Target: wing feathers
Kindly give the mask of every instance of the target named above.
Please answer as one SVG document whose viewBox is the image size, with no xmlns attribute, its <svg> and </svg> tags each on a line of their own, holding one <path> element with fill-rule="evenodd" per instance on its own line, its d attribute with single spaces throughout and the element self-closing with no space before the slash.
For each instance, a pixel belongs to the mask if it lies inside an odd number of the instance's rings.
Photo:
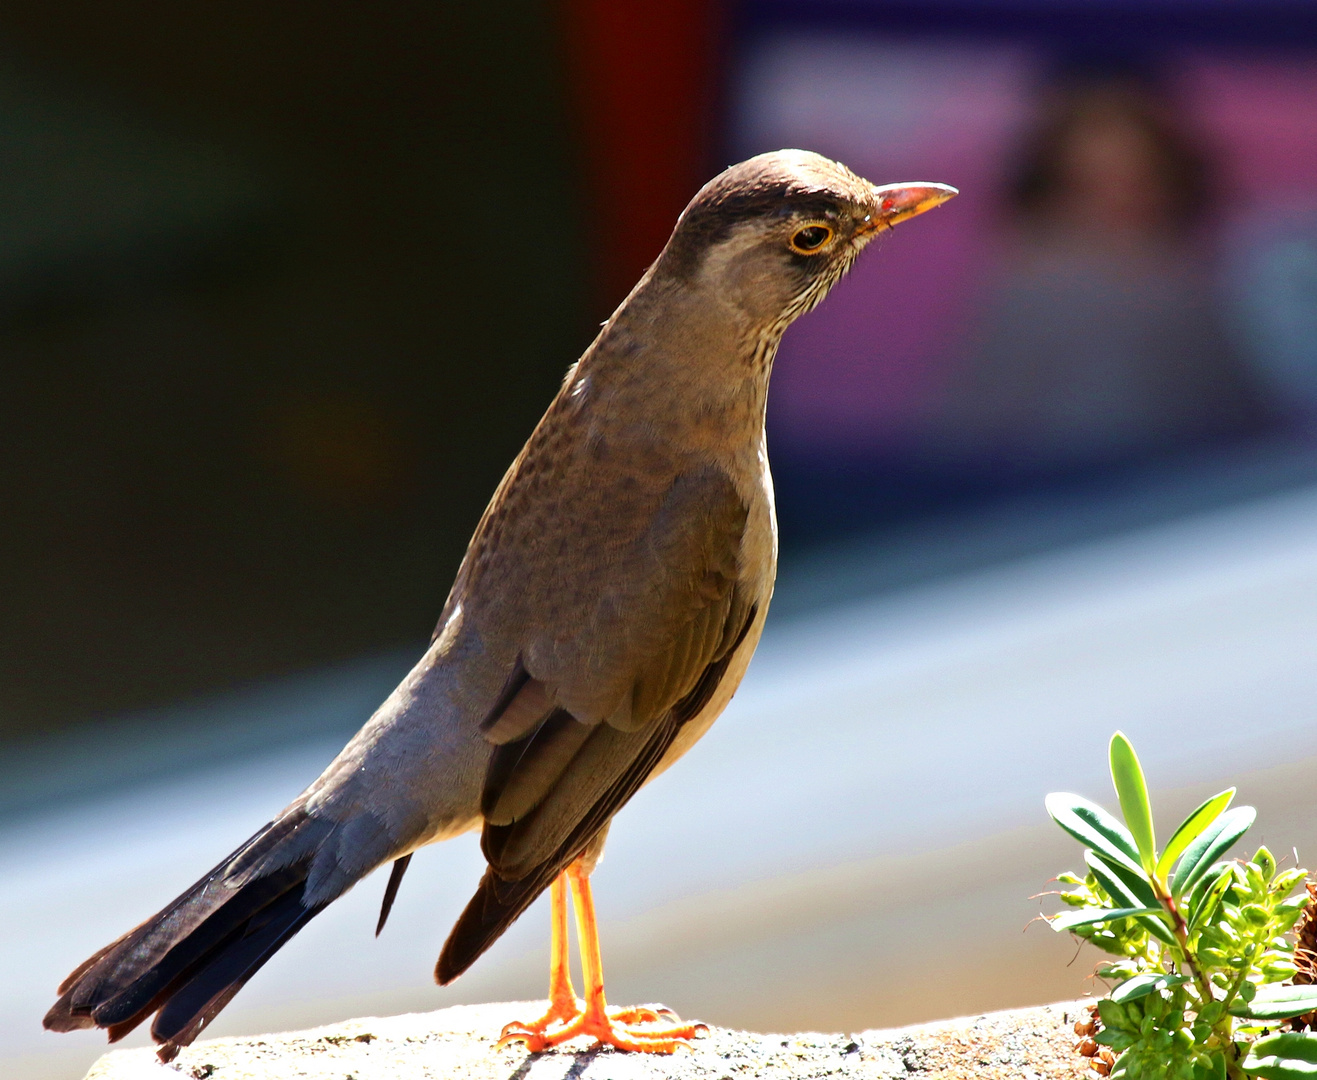
<svg viewBox="0 0 1317 1080">
<path fill-rule="evenodd" d="M 620 768 L 596 799 L 569 817 L 560 817 L 550 831 L 539 816 L 548 800 L 520 822 L 507 826 L 486 825 L 481 844 L 490 864 L 476 892 L 449 935 L 435 968 L 435 980 L 444 986 L 458 977 L 482 955 L 568 864 L 580 855 L 657 767 L 683 725 L 704 710 L 726 673 L 732 657 L 755 621 L 757 605 L 736 606 L 741 622 L 723 634 L 719 658 L 703 671 L 688 695 L 647 731 L 625 734 L 602 724 L 594 729 L 582 752 L 598 745 L 619 752 Z M 552 836 L 560 839 L 537 863 L 533 857 Z M 587 792 L 573 784 L 572 790 L 581 796 Z M 608 756 L 595 748 L 597 758 Z"/>
<path fill-rule="evenodd" d="M 504 879 L 521 878 L 535 865 L 549 858 L 567 839 L 586 811 L 600 800 L 644 750 L 653 737 L 653 728 L 629 733 L 600 725 L 585 729 L 588 736 L 570 762 L 570 782 L 554 784 L 530 811 L 515 821 L 496 822 L 488 818 L 482 841 L 484 853 L 497 874 Z"/>
<path fill-rule="evenodd" d="M 383 898 L 379 917 L 375 933 L 376 938 L 380 935 L 387 921 L 403 878 L 413 855 L 409 853 L 394 861 Z"/>
<path fill-rule="evenodd" d="M 545 684 L 530 676 L 519 657 L 516 665 L 496 703 L 479 727 L 487 740 L 495 745 L 501 745 L 523 738 L 547 717 L 553 706 L 550 692 Z"/>
<path fill-rule="evenodd" d="M 491 761 L 482 795 L 482 812 L 488 822 L 503 825 L 510 824 L 524 817 L 546 797 L 574 760 L 595 728 L 579 722 L 565 710 L 557 709 L 526 739 L 497 748 Z"/>
<path fill-rule="evenodd" d="M 464 910 L 447 939 L 436 966 L 435 977 L 438 984 L 447 985 L 469 968 L 498 938 L 552 881 L 554 877 L 580 854 L 621 805 L 630 798 L 657 764 L 675 736 L 679 726 L 671 719 L 650 733 L 643 749 L 621 776 L 615 780 L 606 794 L 577 824 L 556 851 L 518 880 L 504 880 L 492 868 L 486 871 L 475 895 Z M 597 736 L 610 729 L 601 727 L 594 730 Z M 499 830 L 487 827 L 485 837 Z"/>
</svg>

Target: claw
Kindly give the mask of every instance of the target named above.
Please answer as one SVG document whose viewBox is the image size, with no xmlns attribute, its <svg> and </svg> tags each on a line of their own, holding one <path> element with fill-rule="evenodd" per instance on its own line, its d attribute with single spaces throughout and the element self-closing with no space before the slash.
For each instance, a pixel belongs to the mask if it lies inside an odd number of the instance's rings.
<svg viewBox="0 0 1317 1080">
<path fill-rule="evenodd" d="M 514 1023 L 506 1026 L 501 1035 L 494 1045 L 495 1052 L 521 1042 L 530 1053 L 538 1053 L 546 1049 L 549 1044 L 541 1033 L 534 1031 L 523 1025 Z"/>
<path fill-rule="evenodd" d="M 643 1005 L 641 1006 L 610 1008 L 607 1014 L 610 1020 L 626 1024 L 655 1024 L 661 1021 L 676 1024 L 681 1022 L 677 1013 L 663 1005 Z"/>
<path fill-rule="evenodd" d="M 539 1053 L 573 1039 L 589 1036 L 597 1046 L 608 1046 L 627 1051 L 673 1054 L 679 1048 L 691 1049 L 690 1040 L 707 1035 L 709 1028 L 702 1023 L 659 1025 L 662 1020 L 680 1020 L 672 1010 L 661 1007 L 640 1006 L 636 1007 L 609 1009 L 602 1015 L 596 1010 L 585 1010 L 551 1031 L 552 1023 L 509 1023 L 494 1046 L 497 1051 L 519 1042 L 531 1053 Z"/>
<path fill-rule="evenodd" d="M 496 1044 L 496 1050 L 520 1041 L 530 1053 L 538 1053 L 576 1038 L 587 1036 L 593 1039 L 596 1046 L 610 1046 L 619 1050 L 669 1054 L 681 1048 L 691 1049 L 690 1040 L 708 1034 L 708 1026 L 701 1023 L 653 1026 L 644 1022 L 624 1021 L 615 1016 L 593 1014 L 588 1010 L 568 1024 L 554 1031 L 534 1031 L 523 1025 L 510 1025 Z M 618 1009 L 617 1013 L 648 1013 L 658 1018 L 659 1014 L 653 1009 Z"/>
<path fill-rule="evenodd" d="M 680 1048 L 691 1049 L 690 1040 L 708 1034 L 709 1028 L 701 1023 L 684 1024 L 673 1010 L 658 1004 L 609 1009 L 605 1000 L 594 905 L 585 866 L 578 859 L 551 884 L 552 950 L 549 1009 L 543 1017 L 531 1022 L 511 1022 L 504 1027 L 494 1047 L 499 1050 L 520 1042 L 533 1055 L 580 1037 L 590 1037 L 596 1046 L 608 1046 L 625 1051 L 671 1054 Z M 577 999 L 571 985 L 567 947 L 568 881 L 575 895 L 583 972 L 586 984 L 585 1002 Z"/>
<path fill-rule="evenodd" d="M 554 1025 L 567 1026 L 583 1016 L 584 1006 L 574 995 L 568 996 L 564 995 L 550 1001 L 549 1007 L 544 1015 L 533 1021 L 512 1021 L 503 1027 L 494 1049 L 502 1049 L 520 1040 L 536 1053 L 546 1045 L 531 1045 L 542 1043 L 544 1033 Z"/>
</svg>

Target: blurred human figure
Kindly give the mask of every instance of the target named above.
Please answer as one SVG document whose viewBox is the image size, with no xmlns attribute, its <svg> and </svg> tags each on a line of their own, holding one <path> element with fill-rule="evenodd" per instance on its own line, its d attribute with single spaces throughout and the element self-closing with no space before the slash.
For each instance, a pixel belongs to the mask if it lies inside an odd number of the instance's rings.
<svg viewBox="0 0 1317 1080">
<path fill-rule="evenodd" d="M 1237 229 L 1228 248 L 1227 271 L 1235 294 L 1236 318 L 1243 335 L 1243 346 L 1281 415 L 1291 427 L 1311 434 L 1317 430 L 1317 210 L 1310 206 L 1299 209 L 1288 208 L 1264 222 L 1249 221 L 1247 229 Z"/>
<path fill-rule="evenodd" d="M 1245 366 L 1230 344 L 1197 235 L 1209 206 L 1207 169 L 1190 142 L 1178 131 L 1166 103 L 1141 81 L 1115 76 L 1068 80 L 1046 97 L 1038 124 L 1025 142 L 1013 191 L 1014 241 L 987 302 L 985 319 L 947 390 L 937 428 L 937 442 L 956 459 L 971 460 L 997 475 L 1061 473 L 1132 460 L 1166 450 L 1264 427 L 1268 417 Z"/>
</svg>

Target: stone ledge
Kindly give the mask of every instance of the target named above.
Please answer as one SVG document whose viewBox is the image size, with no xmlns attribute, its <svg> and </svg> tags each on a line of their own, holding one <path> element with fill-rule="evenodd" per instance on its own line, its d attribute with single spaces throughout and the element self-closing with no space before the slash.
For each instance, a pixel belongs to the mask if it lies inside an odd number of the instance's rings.
<svg viewBox="0 0 1317 1080">
<path fill-rule="evenodd" d="M 537 1015 L 544 1003 L 461 1006 L 430 1013 L 359 1019 L 307 1031 L 201 1042 L 183 1051 L 171 1065 L 160 1065 L 149 1048 L 108 1053 L 89 1071 L 86 1080 L 404 1080 L 732 1080 L 754 1078 L 804 1080 L 825 1077 L 864 1080 L 1071 1080 L 1085 1076 L 1085 1060 L 1073 1053 L 1073 1022 L 1088 1002 L 1069 1002 L 896 1029 L 871 1030 L 851 1035 L 819 1034 L 768 1035 L 718 1028 L 671 1057 L 620 1053 L 574 1046 L 534 1056 L 517 1047 L 496 1052 L 490 1047 L 503 1025 L 512 1019 Z"/>
</svg>

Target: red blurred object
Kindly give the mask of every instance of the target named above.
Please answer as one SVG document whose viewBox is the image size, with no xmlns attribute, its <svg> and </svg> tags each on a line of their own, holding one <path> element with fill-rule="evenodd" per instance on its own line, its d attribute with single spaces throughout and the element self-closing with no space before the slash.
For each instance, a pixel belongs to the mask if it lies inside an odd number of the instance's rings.
<svg viewBox="0 0 1317 1080">
<path fill-rule="evenodd" d="M 717 0 L 654 0 L 645 4 L 613 0 L 564 0 L 562 13 L 573 106 L 585 162 L 586 199 L 583 218 L 592 237 L 594 304 L 607 313 L 623 298 L 666 241 L 678 214 L 707 177 L 715 88 L 716 41 L 719 21 Z"/>
</svg>

